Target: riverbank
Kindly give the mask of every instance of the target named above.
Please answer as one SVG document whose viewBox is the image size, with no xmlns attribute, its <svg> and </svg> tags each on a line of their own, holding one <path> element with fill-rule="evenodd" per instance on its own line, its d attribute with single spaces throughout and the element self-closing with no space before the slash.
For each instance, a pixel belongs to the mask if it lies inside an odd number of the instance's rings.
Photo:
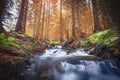
<svg viewBox="0 0 120 80">
<path fill-rule="evenodd" d="M 18 46 L 12 46 L 14 45 L 5 47 L 4 46 L 1 42 L 2 45 L 0 47 L 0 79 L 3 80 L 23 80 L 24 78 L 24 77 L 23 73 L 27 66 L 28 65 L 26 61 L 26 57 L 28 56 L 32 58 L 33 56 L 39 54 L 40 56 L 43 52 L 44 54 L 44 52 L 46 48 L 45 44 L 30 37 L 26 35 L 18 33 L 13 33 L 8 36 L 6 37 L 9 37 L 10 35 L 11 39 L 15 39 L 14 42 L 14 43 L 20 45 Z"/>
</svg>

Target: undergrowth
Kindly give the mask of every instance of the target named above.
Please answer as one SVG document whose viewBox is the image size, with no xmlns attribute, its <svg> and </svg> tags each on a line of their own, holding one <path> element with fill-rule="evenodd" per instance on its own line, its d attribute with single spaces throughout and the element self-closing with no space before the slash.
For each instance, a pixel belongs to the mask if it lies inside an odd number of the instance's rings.
<svg viewBox="0 0 120 80">
<path fill-rule="evenodd" d="M 6 37 L 4 33 L 0 34 L 0 47 L 4 48 L 12 46 L 16 47 L 20 47 L 20 45 L 16 43 L 15 42 L 15 38 L 11 37 Z"/>
<path fill-rule="evenodd" d="M 93 34 L 83 41 L 81 45 L 85 47 L 90 46 L 92 44 L 99 43 L 110 44 L 111 40 L 112 37 L 115 36 L 114 32 L 111 30 L 107 30 L 103 31 L 96 33 Z"/>
<path fill-rule="evenodd" d="M 60 45 L 62 43 L 59 41 L 50 41 L 48 42 L 47 43 L 47 44 L 56 45 Z"/>
</svg>

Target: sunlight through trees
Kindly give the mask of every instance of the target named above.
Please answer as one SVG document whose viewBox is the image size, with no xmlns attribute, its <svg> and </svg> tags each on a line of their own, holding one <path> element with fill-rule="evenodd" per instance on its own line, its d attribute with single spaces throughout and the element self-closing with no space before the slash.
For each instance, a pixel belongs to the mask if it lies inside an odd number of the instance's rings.
<svg viewBox="0 0 120 80">
<path fill-rule="evenodd" d="M 71 37 L 76 37 L 80 38 L 81 37 L 80 33 L 86 33 L 86 35 L 88 35 L 92 33 L 93 25 L 93 21 L 92 10 L 90 5 L 91 5 L 90 1 L 80 0 L 81 1 L 75 0 L 31 0 L 29 4 L 27 16 L 27 21 L 26 34 L 28 34 L 38 39 L 43 40 L 58 40 L 63 41 L 70 38 Z"/>
</svg>

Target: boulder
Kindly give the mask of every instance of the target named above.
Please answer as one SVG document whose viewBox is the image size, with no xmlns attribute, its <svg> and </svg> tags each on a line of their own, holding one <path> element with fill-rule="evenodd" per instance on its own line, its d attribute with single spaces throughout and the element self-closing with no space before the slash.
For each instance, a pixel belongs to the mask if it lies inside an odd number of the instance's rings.
<svg viewBox="0 0 120 80">
<path fill-rule="evenodd" d="M 88 51 L 88 54 L 93 55 L 100 57 L 107 58 L 111 58 L 111 49 L 110 51 L 109 47 L 104 44 L 98 43 L 96 43 L 94 47 Z"/>
</svg>

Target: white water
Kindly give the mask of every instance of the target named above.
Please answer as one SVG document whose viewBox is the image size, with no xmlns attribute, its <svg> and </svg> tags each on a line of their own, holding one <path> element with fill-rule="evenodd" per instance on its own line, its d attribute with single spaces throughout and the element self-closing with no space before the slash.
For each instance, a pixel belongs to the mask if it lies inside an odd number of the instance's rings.
<svg viewBox="0 0 120 80">
<path fill-rule="evenodd" d="M 65 57 L 78 56 L 88 56 L 88 54 L 83 50 L 85 49 L 81 49 L 70 53 L 68 53 L 64 50 L 63 50 L 61 46 L 56 46 L 51 49 L 47 49 L 43 55 L 41 57 L 40 55 L 40 59 L 42 57 Z"/>
<path fill-rule="evenodd" d="M 50 59 L 46 58 L 48 57 L 52 57 L 50 56 L 58 58 L 73 56 L 73 57 L 78 56 L 86 56 L 84 55 L 88 56 L 86 52 L 82 49 L 69 53 L 69 54 L 59 46 L 60 47 L 55 47 L 51 49 L 47 50 L 46 51 L 42 56 L 38 56 L 37 55 L 36 60 L 31 66 L 31 71 L 29 73 L 29 77 L 31 77 L 27 80 L 120 80 L 120 69 L 117 67 L 115 62 L 111 60 L 109 61 L 93 61 L 81 60 L 71 61 L 67 60 L 62 62 L 54 62 Z M 54 78 L 50 79 L 52 78 L 50 76 L 46 78 L 40 79 L 42 78 L 38 78 L 41 77 L 36 75 L 36 74 L 40 74 L 39 75 L 46 70 L 46 66 L 50 68 L 48 69 L 51 69 L 53 73 L 52 73 L 54 77 Z M 54 66 L 57 64 L 58 64 L 64 69 L 60 71 Z M 34 72 L 34 76 L 33 74 Z M 31 72 L 33 73 L 30 73 Z"/>
</svg>

